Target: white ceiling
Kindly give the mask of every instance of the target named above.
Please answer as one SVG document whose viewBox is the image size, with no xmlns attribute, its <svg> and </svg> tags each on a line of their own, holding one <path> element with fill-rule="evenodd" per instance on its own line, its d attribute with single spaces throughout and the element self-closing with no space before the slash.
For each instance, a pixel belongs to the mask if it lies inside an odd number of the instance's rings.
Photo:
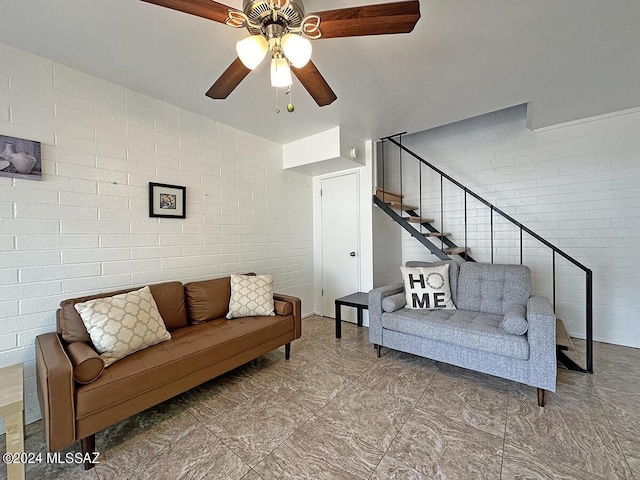
<svg viewBox="0 0 640 480">
<path fill-rule="evenodd" d="M 375 138 L 403 131 L 415 132 L 529 101 L 529 127 L 538 128 L 589 116 L 640 106 L 640 2 L 633 0 L 421 0 L 422 17 L 411 34 L 315 40 L 313 59 L 339 98 L 330 106 L 319 108 L 295 79 L 293 90 L 296 113 L 274 113 L 274 89 L 270 88 L 266 61 L 224 101 L 214 101 L 203 95 L 235 57 L 235 43 L 248 33 L 224 25 L 135 0 L 0 0 L 0 41 L 182 107 L 282 144 L 340 125 L 363 138 Z M 305 0 L 306 12 L 389 1 L 385 0 Z M 242 0 L 229 0 L 227 4 L 240 9 Z"/>
</svg>

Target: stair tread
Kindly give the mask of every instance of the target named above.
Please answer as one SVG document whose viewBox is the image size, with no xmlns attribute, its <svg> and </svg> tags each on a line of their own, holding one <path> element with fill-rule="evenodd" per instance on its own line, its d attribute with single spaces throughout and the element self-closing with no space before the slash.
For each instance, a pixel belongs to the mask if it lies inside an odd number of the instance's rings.
<svg viewBox="0 0 640 480">
<path fill-rule="evenodd" d="M 461 247 L 448 247 L 444 249 L 445 254 L 446 253 L 456 254 L 463 253 L 469 251 L 469 248 Z"/>
<path fill-rule="evenodd" d="M 376 190 L 376 195 L 378 192 L 387 193 L 385 194 L 396 196 L 401 198 L 404 196 L 399 193 L 387 189 L 383 189 L 379 187 L 377 187 Z"/>
<path fill-rule="evenodd" d="M 387 204 L 393 208 L 397 208 L 405 211 L 418 209 L 418 207 L 416 206 L 411 205 L 399 202 L 392 201 L 388 201 Z"/>
<path fill-rule="evenodd" d="M 390 202 L 403 203 L 403 196 L 397 193 L 386 190 L 380 189 L 381 188 L 376 188 L 375 196 L 384 202 Z"/>
<path fill-rule="evenodd" d="M 432 232 L 423 232 L 423 235 L 430 237 L 447 237 L 453 235 L 450 233 Z"/>
<path fill-rule="evenodd" d="M 408 217 L 404 217 L 404 219 L 410 222 L 415 223 L 433 223 L 434 219 L 418 217 L 419 216 L 410 216 Z M 413 210 L 417 209 L 417 207 L 413 209 Z"/>
</svg>

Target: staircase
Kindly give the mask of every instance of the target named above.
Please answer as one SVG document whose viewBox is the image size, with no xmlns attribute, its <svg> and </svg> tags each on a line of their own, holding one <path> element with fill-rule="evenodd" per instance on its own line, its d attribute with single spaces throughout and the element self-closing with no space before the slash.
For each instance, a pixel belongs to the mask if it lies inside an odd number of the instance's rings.
<svg viewBox="0 0 640 480">
<path fill-rule="evenodd" d="M 552 252 L 552 280 L 553 286 L 552 303 L 555 311 L 556 307 L 556 255 L 561 256 L 571 264 L 585 273 L 586 287 L 585 309 L 586 337 L 586 361 L 581 360 L 561 319 L 557 319 L 557 352 L 558 360 L 569 369 L 587 373 L 593 373 L 592 306 L 592 271 L 564 252 L 443 172 L 402 145 L 402 133 L 381 139 L 378 161 L 382 163 L 381 188 L 376 189 L 373 202 L 414 238 L 440 260 L 447 260 L 457 255 L 462 261 L 476 261 L 471 256 L 467 238 L 468 219 L 467 198 L 471 197 L 490 209 L 490 226 L 491 264 L 494 260 L 494 215 L 497 215 L 519 228 L 520 264 L 523 260 L 523 233 L 536 240 Z M 463 240 L 455 244 L 452 233 L 442 232 L 437 229 L 435 219 L 422 217 L 423 213 L 422 177 L 423 165 L 440 177 L 440 218 L 439 225 L 444 225 L 444 209 L 443 182 L 446 180 L 462 191 L 464 196 L 464 229 Z M 403 192 L 403 154 L 408 154 L 413 161 L 417 161 L 420 173 L 417 179 L 419 187 L 419 206 L 405 203 Z M 398 148 L 399 172 L 399 192 L 395 192 L 385 186 L 385 148 L 388 145 Z"/>
</svg>

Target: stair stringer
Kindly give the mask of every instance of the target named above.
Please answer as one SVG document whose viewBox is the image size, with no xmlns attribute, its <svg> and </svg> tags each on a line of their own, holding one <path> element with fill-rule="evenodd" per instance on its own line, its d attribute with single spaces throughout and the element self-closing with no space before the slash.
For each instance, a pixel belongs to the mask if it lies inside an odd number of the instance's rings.
<svg viewBox="0 0 640 480">
<path fill-rule="evenodd" d="M 441 260 L 451 260 L 450 256 L 446 254 L 431 241 L 423 235 L 407 221 L 405 220 L 386 203 L 376 196 L 374 194 L 373 199 L 374 204 L 380 208 L 413 237 L 426 247 L 433 254 Z"/>
<path fill-rule="evenodd" d="M 459 247 L 447 237 L 426 237 L 409 222 L 394 210 L 385 202 L 375 194 L 373 197 L 374 204 L 378 206 L 397 223 L 403 228 L 414 238 L 427 248 L 441 260 L 448 260 L 453 258 L 445 252 L 435 244 L 433 238 L 438 238 L 440 242 L 451 248 Z M 429 223 L 420 224 L 432 233 L 440 233 L 434 226 Z M 475 261 L 466 251 L 458 254 L 464 261 Z M 413 217 L 418 217 L 418 215 L 413 209 L 406 212 Z"/>
</svg>

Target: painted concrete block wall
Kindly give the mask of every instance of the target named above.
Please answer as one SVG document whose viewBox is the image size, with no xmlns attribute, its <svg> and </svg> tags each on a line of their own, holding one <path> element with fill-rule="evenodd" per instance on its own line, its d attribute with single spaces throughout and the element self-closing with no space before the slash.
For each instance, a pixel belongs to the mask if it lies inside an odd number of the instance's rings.
<svg viewBox="0 0 640 480">
<path fill-rule="evenodd" d="M 594 306 L 594 336 L 596 340 L 640 348 L 640 158 L 640 111 L 636 110 L 536 132 L 526 129 L 526 106 L 520 106 L 405 137 L 404 145 L 593 270 Z M 585 278 L 583 273 L 558 256 L 556 260 L 558 279 L 556 290 L 557 313 L 573 336 L 584 337 L 584 313 Z M 477 261 L 491 261 L 490 209 L 467 196 L 468 216 L 467 243 Z M 550 251 L 524 233 L 523 263 L 532 267 L 535 292 L 552 298 L 551 279 L 552 259 Z M 464 194 L 445 180 L 444 185 L 444 231 L 451 232 L 457 245 L 464 245 Z M 519 230 L 496 216 L 494 223 L 494 262 L 520 263 Z M 435 218 L 435 225 L 440 229 L 440 176 L 428 173 L 425 166 L 422 171 L 422 216 Z M 403 158 L 403 189 L 407 203 L 419 204 L 417 163 L 405 154 Z M 403 232 L 403 261 L 432 258 L 426 249 L 407 234 Z M 398 183 L 398 175 L 387 166 L 387 181 Z M 389 150 L 386 156 L 389 164 L 396 153 Z"/>
<path fill-rule="evenodd" d="M 0 177 L 0 366 L 25 362 L 26 421 L 39 419 L 35 382 L 34 336 L 55 330 L 55 310 L 61 300 L 93 292 L 171 280 L 188 281 L 250 271 L 274 274 L 276 291 L 301 297 L 305 314 L 313 310 L 312 178 L 282 169 L 282 146 L 47 60 L 0 44 L 0 133 L 42 142 L 43 182 Z M 187 219 L 148 218 L 148 185 L 149 181 L 187 186 Z"/>
</svg>

